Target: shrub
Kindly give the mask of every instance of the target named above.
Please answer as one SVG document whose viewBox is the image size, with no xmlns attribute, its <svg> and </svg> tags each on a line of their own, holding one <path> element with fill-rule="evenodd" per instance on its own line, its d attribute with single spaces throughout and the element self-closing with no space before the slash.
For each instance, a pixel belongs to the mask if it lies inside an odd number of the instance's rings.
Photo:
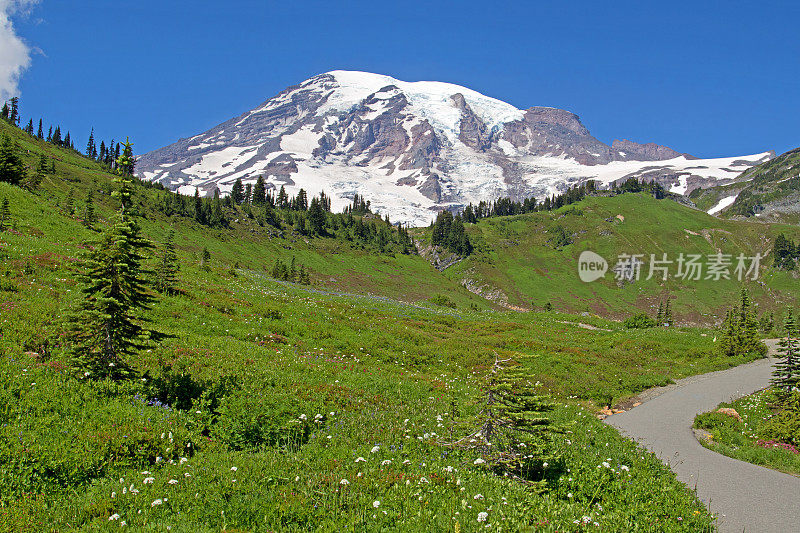
<svg viewBox="0 0 800 533">
<path fill-rule="evenodd" d="M 430 302 L 436 305 L 448 307 L 455 309 L 457 306 L 447 295 L 437 294 L 430 298 Z"/>
<path fill-rule="evenodd" d="M 651 328 L 656 326 L 656 322 L 645 313 L 639 313 L 626 319 L 623 323 L 624 327 L 631 329 L 642 329 Z"/>
</svg>

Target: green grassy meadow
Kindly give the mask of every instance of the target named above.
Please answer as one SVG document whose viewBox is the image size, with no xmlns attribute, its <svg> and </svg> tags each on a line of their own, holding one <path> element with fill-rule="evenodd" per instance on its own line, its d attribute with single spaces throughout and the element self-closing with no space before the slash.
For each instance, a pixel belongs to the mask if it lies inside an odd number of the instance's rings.
<svg viewBox="0 0 800 533">
<path fill-rule="evenodd" d="M 620 323 L 594 314 L 621 315 L 632 307 L 646 308 L 658 293 L 675 294 L 677 315 L 708 315 L 737 295 L 735 283 L 692 289 L 645 283 L 618 289 L 609 283 L 580 284 L 571 267 L 582 245 L 597 245 L 600 253 L 648 244 L 672 251 L 684 245 L 707 251 L 712 244 L 688 233 L 716 224 L 710 240 L 732 250 L 761 243 L 779 228 L 719 221 L 672 203 L 632 195 L 592 199 L 558 212 L 484 221 L 470 229 L 479 252 L 441 274 L 418 255 L 379 255 L 341 240 L 275 234 L 239 213 L 229 213 L 230 229 L 209 229 L 183 217 L 165 217 L 152 207 L 159 191 L 137 186 L 136 199 L 144 233 L 157 244 L 174 228 L 180 265 L 180 294 L 162 296 L 147 314 L 156 329 L 172 336 L 131 358 L 138 377 L 123 382 L 95 381 L 72 367 L 65 321 L 82 297 L 76 279 L 80 257 L 99 235 L 63 209 L 71 189 L 78 214 L 88 190 L 94 191 L 101 230 L 116 209 L 111 178 L 99 165 L 0 125 L 16 138 L 29 166 L 43 153 L 56 160 L 56 170 L 35 194 L 0 182 L 0 197 L 10 200 L 13 228 L 0 234 L 0 531 L 118 530 L 227 531 L 711 531 L 714 517 L 661 462 L 595 418 L 596 409 L 684 376 L 729 367 L 746 361 L 718 356 L 712 329 L 684 327 L 625 330 Z M 444 445 L 470 433 L 487 372 L 497 356 L 515 360 L 541 393 L 552 396 L 554 431 L 549 447 L 558 460 L 542 466 L 543 479 L 534 486 L 494 474 L 473 453 Z M 460 280 L 469 267 L 522 303 L 551 301 L 558 311 L 511 312 L 466 290 Z M 294 258 L 311 268 L 311 286 L 276 281 L 267 275 L 274 261 Z M 547 248 L 545 230 L 556 220 L 577 235 L 576 242 L 559 251 Z M 787 273 L 777 273 L 762 292 L 793 298 Z M 647 236 L 655 217 L 665 216 L 663 245 Z M 210 271 L 199 268 L 202 248 L 211 251 Z M 620 226 L 602 220 L 621 211 L 627 217 Z M 434 305 L 435 295 L 444 297 L 456 307 Z M 594 236 L 608 226 L 618 239 Z"/>
</svg>

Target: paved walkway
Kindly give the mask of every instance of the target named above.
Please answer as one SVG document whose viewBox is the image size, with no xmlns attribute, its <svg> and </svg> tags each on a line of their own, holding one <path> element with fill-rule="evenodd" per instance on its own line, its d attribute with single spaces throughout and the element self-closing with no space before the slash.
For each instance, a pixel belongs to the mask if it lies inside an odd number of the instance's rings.
<svg viewBox="0 0 800 533">
<path fill-rule="evenodd" d="M 714 409 L 721 402 L 733 400 L 761 389 L 768 385 L 772 369 L 772 360 L 764 359 L 727 370 L 710 373 L 682 380 L 676 384 L 650 393 L 651 398 L 632 410 L 608 417 L 605 421 L 653 452 L 672 468 L 679 480 L 696 490 L 698 496 L 718 518 L 719 532 L 785 533 L 800 532 L 800 478 L 730 458 L 704 448 L 696 439 L 691 428 L 695 415 Z M 774 342 L 767 342 L 773 350 Z"/>
</svg>

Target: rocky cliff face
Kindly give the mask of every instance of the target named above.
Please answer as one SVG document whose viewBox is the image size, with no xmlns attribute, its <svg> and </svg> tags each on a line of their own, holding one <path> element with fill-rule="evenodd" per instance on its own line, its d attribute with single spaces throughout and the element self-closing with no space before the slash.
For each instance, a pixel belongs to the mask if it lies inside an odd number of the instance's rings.
<svg viewBox="0 0 800 533">
<path fill-rule="evenodd" d="M 466 88 L 440 82 L 404 82 L 389 77 L 360 72 L 336 71 L 322 74 L 287 89 L 256 108 L 203 133 L 141 156 L 136 164 L 139 175 L 190 195 L 196 188 L 208 196 L 216 189 L 228 193 L 237 178 L 249 183 L 264 175 L 270 188 L 285 186 L 291 195 L 302 187 L 314 195 L 323 190 L 332 197 L 334 210 L 342 208 L 357 193 L 371 200 L 373 207 L 400 223 L 425 224 L 441 209 L 458 209 L 469 203 L 509 196 L 516 198 L 554 194 L 573 184 L 594 179 L 606 184 L 631 177 L 654 179 L 677 192 L 688 193 L 692 188 L 728 182 L 752 165 L 770 158 L 768 154 L 716 160 L 698 160 L 663 146 L 616 140 L 610 147 L 592 136 L 576 114 L 563 110 L 536 106 L 524 111 Z"/>
</svg>

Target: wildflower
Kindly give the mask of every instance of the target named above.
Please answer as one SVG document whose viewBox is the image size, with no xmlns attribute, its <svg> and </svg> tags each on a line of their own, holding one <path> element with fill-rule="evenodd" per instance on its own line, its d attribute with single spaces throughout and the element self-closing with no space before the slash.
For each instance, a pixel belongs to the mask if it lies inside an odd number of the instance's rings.
<svg viewBox="0 0 800 533">
<path fill-rule="evenodd" d="M 298 482 L 300 479 L 300 477 L 298 476 L 295 477 L 295 482 Z"/>
<path fill-rule="evenodd" d="M 187 472 L 186 473 L 185 471 L 184 476 L 187 478 L 191 477 L 191 474 Z"/>
<path fill-rule="evenodd" d="M 407 459 L 403 461 L 402 464 L 407 466 L 411 464 L 411 461 Z"/>
<path fill-rule="evenodd" d="M 479 458 L 475 460 L 473 464 L 478 465 L 483 464 L 486 462 L 481 458 Z"/>
<path fill-rule="evenodd" d="M 161 505 L 162 505 L 163 501 L 160 499 L 156 499 L 151 503 L 151 507 L 155 507 Z"/>
<path fill-rule="evenodd" d="M 155 480 L 156 479 L 152 477 L 148 477 L 143 480 L 144 485 L 145 484 L 152 484 Z"/>
<path fill-rule="evenodd" d="M 127 522 L 123 520 L 124 521 L 120 522 L 120 527 L 125 527 L 127 524 Z"/>
<path fill-rule="evenodd" d="M 375 500 L 372 505 L 373 505 L 373 507 L 377 509 L 380 505 L 380 501 L 379 500 Z"/>
<path fill-rule="evenodd" d="M 151 475 L 151 472 L 147 471 L 143 471 L 142 473 L 141 471 L 141 475 L 145 475 L 147 476 Z"/>
<path fill-rule="evenodd" d="M 610 464 L 609 463 L 604 461 L 602 464 L 602 466 L 606 468 L 610 468 Z"/>
<path fill-rule="evenodd" d="M 567 495 L 568 498 L 571 499 L 573 498 L 573 495 L 570 491 Z"/>
<path fill-rule="evenodd" d="M 357 463 L 361 462 L 365 462 L 367 460 L 362 457 L 358 457 L 355 461 Z"/>
<path fill-rule="evenodd" d="M 480 494 L 476 494 L 474 497 L 475 500 L 480 500 L 484 498 L 482 494 L 478 493 Z"/>
<path fill-rule="evenodd" d="M 114 492 L 111 493 L 111 497 L 113 500 L 116 496 L 116 493 Z"/>
<path fill-rule="evenodd" d="M 108 520 L 110 521 L 114 521 L 119 520 L 120 516 L 119 514 L 115 513 L 111 515 Z"/>
<path fill-rule="evenodd" d="M 178 484 L 178 480 L 176 479 L 170 479 L 168 482 L 169 484 L 174 485 Z"/>
<path fill-rule="evenodd" d="M 302 413 L 299 417 L 300 420 L 307 420 L 307 415 L 303 414 Z"/>
<path fill-rule="evenodd" d="M 621 471 L 628 471 L 631 469 L 626 465 L 622 465 L 620 468 Z"/>
<path fill-rule="evenodd" d="M 163 458 L 159 456 L 157 457 L 156 458 L 156 463 L 159 463 L 163 461 Z"/>
<path fill-rule="evenodd" d="M 234 466 L 232 466 L 230 470 L 234 472 L 238 470 L 238 467 Z"/>
<path fill-rule="evenodd" d="M 428 479 L 425 477 L 421 477 L 419 481 L 421 483 L 429 483 Z"/>
<path fill-rule="evenodd" d="M 342 479 L 340 482 L 341 485 L 345 485 L 345 486 L 350 484 L 350 482 L 346 479 Z"/>
<path fill-rule="evenodd" d="M 549 465 L 549 463 L 548 462 L 544 462 L 542 465 L 543 468 L 547 468 Z"/>
<path fill-rule="evenodd" d="M 478 514 L 477 521 L 480 522 L 484 522 L 486 521 L 488 517 L 488 513 L 486 512 L 479 512 Z"/>
<path fill-rule="evenodd" d="M 182 464 L 186 463 L 189 460 L 185 457 L 181 457 L 179 463 Z"/>
<path fill-rule="evenodd" d="M 392 461 L 387 459 L 381 462 L 381 465 L 384 466 L 391 464 Z"/>
<path fill-rule="evenodd" d="M 380 447 L 376 445 L 371 449 L 371 453 L 377 453 L 380 449 Z"/>
</svg>

